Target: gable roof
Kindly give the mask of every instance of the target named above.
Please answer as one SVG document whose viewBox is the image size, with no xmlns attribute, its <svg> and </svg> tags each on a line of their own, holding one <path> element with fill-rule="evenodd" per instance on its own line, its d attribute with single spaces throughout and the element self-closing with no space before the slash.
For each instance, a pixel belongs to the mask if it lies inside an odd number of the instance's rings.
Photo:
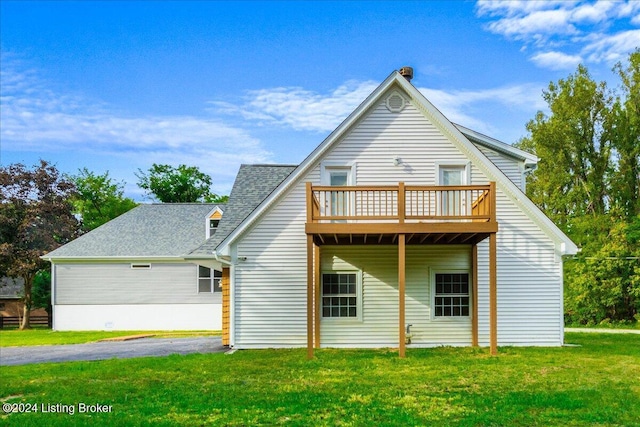
<svg viewBox="0 0 640 427">
<path fill-rule="evenodd" d="M 131 210 L 42 257 L 46 259 L 73 259 L 112 258 L 179 257 L 199 246 L 205 239 L 206 216 L 217 206 L 225 207 L 221 204 L 197 203 L 189 204 L 178 203 L 174 204 L 142 204 Z"/>
<path fill-rule="evenodd" d="M 295 165 L 250 165 L 242 164 L 239 169 L 222 217 L 214 235 L 199 247 L 191 252 L 186 258 L 197 258 L 201 256 L 210 256 L 218 245 L 246 219 L 260 204 L 266 198 L 271 194 L 284 179 L 288 177 L 296 167 Z"/>
<path fill-rule="evenodd" d="M 215 251 L 221 255 L 228 255 L 228 245 L 246 230 L 283 194 L 321 159 L 327 151 L 345 135 L 390 88 L 394 87 L 403 91 L 412 99 L 418 109 L 426 117 L 463 153 L 492 181 L 496 181 L 497 186 L 534 222 L 556 243 L 558 250 L 561 254 L 576 254 L 578 248 L 529 198 L 525 196 L 517 186 L 499 169 L 453 124 L 410 83 L 399 72 L 394 71 L 288 176 L 280 184 L 255 210 L 217 245 Z M 490 145 L 501 146 L 490 139 L 480 137 L 481 134 L 469 132 L 471 137 Z M 514 147 L 511 151 L 502 146 L 501 148 L 514 155 L 519 154 Z"/>
</svg>

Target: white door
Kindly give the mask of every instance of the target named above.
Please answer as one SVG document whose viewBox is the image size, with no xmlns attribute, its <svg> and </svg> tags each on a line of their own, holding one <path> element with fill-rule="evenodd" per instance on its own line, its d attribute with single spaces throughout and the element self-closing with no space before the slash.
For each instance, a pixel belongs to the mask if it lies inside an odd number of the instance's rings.
<svg viewBox="0 0 640 427">
<path fill-rule="evenodd" d="M 440 199 L 441 203 L 441 215 L 450 216 L 466 215 L 466 203 L 463 191 L 442 191 Z M 461 165 L 461 166 L 440 166 L 439 177 L 440 185 L 447 186 L 457 186 L 466 185 L 466 167 Z"/>
<path fill-rule="evenodd" d="M 347 216 L 351 214 L 352 200 L 352 196 L 349 192 L 341 191 L 332 191 L 329 196 L 325 201 L 325 211 L 332 216 Z M 334 167 L 325 167 L 323 177 L 324 185 L 335 186 L 346 186 L 353 185 L 352 178 L 352 167 L 347 167 L 338 166 Z"/>
</svg>

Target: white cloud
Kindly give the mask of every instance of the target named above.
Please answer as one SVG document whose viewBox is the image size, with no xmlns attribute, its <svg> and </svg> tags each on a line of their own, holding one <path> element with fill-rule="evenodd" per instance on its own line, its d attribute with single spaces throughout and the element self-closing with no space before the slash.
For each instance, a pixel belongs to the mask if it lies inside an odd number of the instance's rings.
<svg viewBox="0 0 640 427">
<path fill-rule="evenodd" d="M 556 70 L 569 68 L 584 60 L 594 63 L 605 63 L 609 65 L 623 58 L 640 44 L 637 30 L 631 27 L 640 25 L 640 2 L 636 0 L 616 1 L 607 0 L 589 1 L 523 1 L 481 0 L 476 3 L 476 15 L 486 19 L 485 28 L 489 31 L 524 43 L 522 51 L 527 51 L 527 45 L 534 45 L 537 52 L 529 58 L 538 66 Z"/>
<path fill-rule="evenodd" d="M 479 0 L 476 5 L 476 8 L 479 15 L 487 15 L 494 16 L 498 15 L 513 16 L 519 14 L 551 9 L 561 4 L 574 3 L 578 3 L 562 0 L 522 0 L 518 1 L 490 0 Z"/>
<path fill-rule="evenodd" d="M 611 64 L 624 59 L 627 54 L 640 46 L 640 29 L 625 31 L 611 35 L 602 35 L 590 43 L 585 47 L 584 52 L 588 55 L 588 59 L 593 62 L 603 62 Z"/>
<path fill-rule="evenodd" d="M 350 81 L 329 92 L 323 94 L 296 87 L 282 87 L 248 92 L 243 103 L 235 104 L 224 102 L 211 102 L 216 111 L 236 115 L 263 125 L 274 124 L 292 129 L 306 131 L 329 132 L 333 130 L 377 87 L 377 83 L 369 81 L 363 82 Z M 448 119 L 481 132 L 491 132 L 492 130 L 487 123 L 475 115 L 474 108 L 491 103 L 501 104 L 506 109 L 517 109 L 529 111 L 533 108 L 544 108 L 540 93 L 539 85 L 528 84 L 526 85 L 515 85 L 476 91 L 466 91 L 462 90 L 448 91 L 426 88 L 418 88 Z"/>
<path fill-rule="evenodd" d="M 546 107 L 540 95 L 540 86 L 535 84 L 526 84 L 524 85 L 514 85 L 482 90 L 460 90 L 448 91 L 426 88 L 419 88 L 420 92 L 433 104 L 451 121 L 483 133 L 493 134 L 496 130 L 472 110 L 478 106 L 486 106 L 492 104 L 500 104 L 505 111 L 516 109 L 535 112 Z"/>
<path fill-rule="evenodd" d="M 199 167 L 202 171 L 211 175 L 216 183 L 226 189 L 231 187 L 236 170 L 241 163 L 263 163 L 271 160 L 271 153 L 264 149 L 261 142 L 241 128 L 232 126 L 217 118 L 190 116 L 150 116 L 140 117 L 119 112 L 105 104 L 90 102 L 81 97 L 56 92 L 48 88 L 45 82 L 41 81 L 34 70 L 23 70 L 21 63 L 10 56 L 3 54 L 1 75 L 0 102 L 2 106 L 0 111 L 2 151 L 26 151 L 48 153 L 84 153 L 88 156 L 121 159 L 133 172 L 139 167 L 146 169 L 154 162 L 176 165 L 182 163 Z"/>
<path fill-rule="evenodd" d="M 582 61 L 582 57 L 578 55 L 569 55 L 561 52 L 553 51 L 547 52 L 540 52 L 531 57 L 531 60 L 540 67 L 555 70 L 571 70 L 576 68 Z"/>
<path fill-rule="evenodd" d="M 231 114 L 240 114 L 243 118 L 256 121 L 265 124 L 275 124 L 297 130 L 322 132 L 332 130 L 356 108 L 376 87 L 377 83 L 369 81 L 365 82 L 349 81 L 328 93 L 324 94 L 311 91 L 298 87 L 282 87 L 252 91 L 248 92 L 242 104 L 214 101 L 210 103 L 216 111 Z"/>
<path fill-rule="evenodd" d="M 523 16 L 508 17 L 489 23 L 487 28 L 492 32 L 521 40 L 521 39 L 532 38 L 538 42 L 546 40 L 550 34 L 559 34 L 568 35 L 577 34 L 577 30 L 575 26 L 569 22 L 569 13 L 565 10 L 550 10 L 536 11 Z"/>
</svg>

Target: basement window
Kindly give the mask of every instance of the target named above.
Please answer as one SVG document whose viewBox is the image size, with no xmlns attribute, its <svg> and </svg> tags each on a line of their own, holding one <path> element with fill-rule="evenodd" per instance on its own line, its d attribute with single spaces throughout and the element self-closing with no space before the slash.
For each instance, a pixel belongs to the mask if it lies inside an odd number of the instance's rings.
<svg viewBox="0 0 640 427">
<path fill-rule="evenodd" d="M 468 273 L 451 272 L 443 273 L 436 272 L 434 275 L 433 296 L 434 294 L 433 305 L 433 313 L 436 318 L 451 317 L 457 318 L 462 317 L 468 317 L 470 312 L 470 282 Z"/>
</svg>

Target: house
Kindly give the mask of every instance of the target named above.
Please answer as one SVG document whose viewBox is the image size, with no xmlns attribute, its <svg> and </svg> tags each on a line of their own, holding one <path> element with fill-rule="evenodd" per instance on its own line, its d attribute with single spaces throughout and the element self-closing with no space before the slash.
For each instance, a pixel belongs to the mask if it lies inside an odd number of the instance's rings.
<svg viewBox="0 0 640 427">
<path fill-rule="evenodd" d="M 184 256 L 214 236 L 223 213 L 224 204 L 143 204 L 42 257 L 52 262 L 52 284 L 53 328 L 57 330 L 220 330 L 222 325 L 222 301 L 220 285 L 221 272 L 206 265 L 200 265 L 185 261 Z"/>
<path fill-rule="evenodd" d="M 406 73 L 394 72 L 297 167 L 242 166 L 217 234 L 188 257 L 213 258 L 223 273 L 223 343 L 235 348 L 306 347 L 310 357 L 318 347 L 397 347 L 402 357 L 407 347 L 488 345 L 494 354 L 498 345 L 558 346 L 563 344 L 563 256 L 577 253 L 577 246 L 525 196 L 525 175 L 537 166 L 536 156 L 451 122 L 412 85 Z M 261 182 L 260 197 L 245 197 L 252 191 L 248 182 Z"/>
<path fill-rule="evenodd" d="M 22 301 L 22 297 L 24 292 L 24 280 L 20 278 L 1 277 L 0 280 L 0 316 L 5 317 L 15 317 L 22 318 L 24 311 L 24 305 Z M 30 316 L 48 316 L 47 311 L 41 308 L 31 309 Z"/>
<path fill-rule="evenodd" d="M 188 264 L 204 266 L 221 272 L 221 292 L 210 296 L 222 304 L 222 312 L 194 311 L 191 316 L 221 316 L 223 344 L 240 349 L 290 347 L 306 347 L 309 357 L 319 347 L 397 347 L 402 357 L 407 347 L 454 346 L 489 346 L 493 354 L 499 345 L 563 345 L 563 256 L 577 253 L 577 246 L 525 196 L 525 175 L 535 168 L 538 157 L 449 121 L 410 83 L 411 69 L 405 68 L 392 74 L 299 165 L 242 165 L 215 233 L 199 246 L 171 244 L 171 236 L 162 237 L 165 250 L 171 249 L 173 263 L 188 272 Z M 83 244 L 73 248 L 76 259 L 64 258 L 67 245 L 54 253 L 58 326 L 74 316 L 88 316 L 92 304 L 123 304 L 135 296 L 136 308 L 158 295 L 155 286 L 144 286 L 131 293 L 135 279 L 123 286 L 111 279 L 97 279 L 115 256 L 125 256 L 127 268 L 134 251 L 105 253 L 97 266 L 92 260 L 82 261 L 82 254 L 94 253 L 94 248 Z M 74 286 L 68 271 L 82 266 L 81 261 L 96 268 L 90 290 L 82 290 L 87 278 Z M 178 220 L 169 227 L 176 233 L 186 232 L 187 221 Z M 109 222 L 110 237 L 117 240 L 123 233 Z M 172 290 L 162 302 L 165 308 L 178 296 Z M 193 273 L 179 288 L 195 286 Z M 136 262 L 151 264 L 153 260 L 147 255 Z M 164 325 L 155 323 L 144 328 L 161 329 Z M 190 302 L 200 297 L 181 293 Z M 145 243 L 153 242 L 154 236 L 146 234 Z M 183 283 L 176 270 L 173 281 Z M 131 266 L 129 275 L 142 273 Z"/>
</svg>

